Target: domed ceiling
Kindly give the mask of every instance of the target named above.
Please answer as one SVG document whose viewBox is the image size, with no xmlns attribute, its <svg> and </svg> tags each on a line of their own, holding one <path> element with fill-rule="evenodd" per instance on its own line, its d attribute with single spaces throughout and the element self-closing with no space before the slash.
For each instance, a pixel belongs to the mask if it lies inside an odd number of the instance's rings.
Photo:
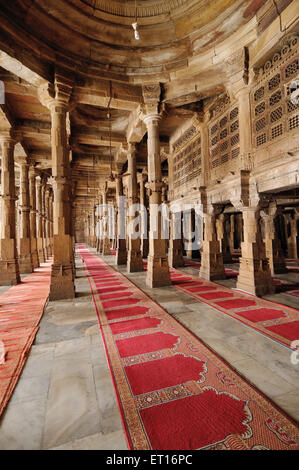
<svg viewBox="0 0 299 470">
<path fill-rule="evenodd" d="M 47 64 L 60 64 L 81 73 L 98 74 L 100 70 L 116 74 L 120 77 L 133 76 L 141 81 L 154 74 L 164 74 L 166 81 L 169 74 L 187 66 L 189 59 L 198 54 L 211 49 L 249 21 L 264 4 L 265 0 L 136 0 L 137 16 L 140 41 L 135 40 L 132 24 L 135 19 L 135 2 L 122 0 L 42 0 L 16 0 L 12 2 L 0 0 L 3 33 L 0 34 L 0 48 L 8 48 L 9 41 L 5 43 L 5 34 L 15 38 L 14 49 L 18 46 L 24 62 L 34 53 Z"/>
</svg>

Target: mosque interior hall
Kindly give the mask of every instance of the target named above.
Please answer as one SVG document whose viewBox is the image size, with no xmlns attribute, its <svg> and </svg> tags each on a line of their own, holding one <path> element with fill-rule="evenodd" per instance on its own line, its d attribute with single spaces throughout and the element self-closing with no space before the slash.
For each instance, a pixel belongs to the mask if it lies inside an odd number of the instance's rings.
<svg viewBox="0 0 299 470">
<path fill-rule="evenodd" d="M 299 2 L 295 0 L 22 0 L 0 2 L 0 450 L 129 450 L 184 450 L 299 450 Z"/>
</svg>

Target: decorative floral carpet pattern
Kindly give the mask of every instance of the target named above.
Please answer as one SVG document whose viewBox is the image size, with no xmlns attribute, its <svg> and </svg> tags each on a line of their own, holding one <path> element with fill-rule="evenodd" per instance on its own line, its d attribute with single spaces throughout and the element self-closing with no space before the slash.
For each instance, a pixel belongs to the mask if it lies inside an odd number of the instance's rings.
<svg viewBox="0 0 299 470">
<path fill-rule="evenodd" d="M 270 401 L 236 373 L 220 358 L 123 275 L 116 271 L 100 258 L 89 252 L 85 245 L 79 244 L 79 251 L 85 264 L 104 342 L 125 431 L 130 449 L 178 450 L 201 449 L 277 449 L 290 450 L 299 449 L 299 427 Z"/>
<path fill-rule="evenodd" d="M 195 298 L 202 302 L 206 303 L 265 335 L 291 348 L 292 341 L 299 339 L 299 311 L 295 309 L 247 294 L 195 276 L 184 273 L 174 269 L 170 271 L 172 280 L 174 287 Z"/>
<path fill-rule="evenodd" d="M 4 344 L 5 362 L 0 365 L 0 417 L 9 400 L 18 380 L 37 332 L 39 323 L 49 294 L 50 280 L 50 270 L 51 262 L 47 262 L 44 266 L 37 269 L 31 274 L 25 277 L 21 283 L 10 288 L 6 292 L 0 296 L 0 341 Z"/>
</svg>

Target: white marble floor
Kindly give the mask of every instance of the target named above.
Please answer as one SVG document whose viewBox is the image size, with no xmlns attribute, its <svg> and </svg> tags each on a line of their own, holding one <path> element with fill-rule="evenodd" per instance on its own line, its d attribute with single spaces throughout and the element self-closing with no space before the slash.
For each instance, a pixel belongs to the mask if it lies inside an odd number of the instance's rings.
<svg viewBox="0 0 299 470">
<path fill-rule="evenodd" d="M 76 297 L 74 300 L 50 302 L 42 319 L 39 331 L 17 386 L 5 412 L 0 421 L 0 449 L 127 449 L 113 386 L 87 278 L 82 268 L 81 260 L 77 257 Z M 188 328 L 226 360 L 240 373 L 268 396 L 295 419 L 299 420 L 299 366 L 291 365 L 289 349 L 258 333 L 207 305 L 202 303 L 171 287 L 148 289 L 145 285 L 145 272 L 126 275 L 146 292 L 180 322 Z M 106 261 L 113 263 L 113 257 L 105 257 Z M 125 267 L 119 269 L 126 274 Z"/>
</svg>

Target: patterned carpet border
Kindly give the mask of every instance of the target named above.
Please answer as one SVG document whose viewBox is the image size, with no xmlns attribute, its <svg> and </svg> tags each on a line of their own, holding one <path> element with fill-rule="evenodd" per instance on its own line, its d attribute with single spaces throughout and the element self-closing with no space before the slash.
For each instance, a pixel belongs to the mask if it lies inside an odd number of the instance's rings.
<svg viewBox="0 0 299 470">
<path fill-rule="evenodd" d="M 295 450 L 299 449 L 299 429 L 296 423 L 265 396 L 243 378 L 212 350 L 170 315 L 131 281 L 110 266 L 101 257 L 89 252 L 85 245 L 79 244 L 79 252 L 84 262 L 96 310 L 129 448 L 138 450 L 155 449 L 216 449 L 272 449 Z M 115 291 L 115 301 L 103 299 L 109 290 L 105 285 L 111 286 L 112 279 L 133 297 L 127 296 L 127 302 Z M 219 425 L 212 420 L 213 412 L 216 414 Z M 147 308 L 147 313 L 140 313 L 143 308 Z M 184 362 L 184 367 L 178 366 L 178 362 Z M 185 374 L 188 380 L 181 381 Z M 138 327 L 146 322 L 148 326 Z M 153 344 L 162 344 L 160 348 Z"/>
<path fill-rule="evenodd" d="M 293 341 L 299 339 L 299 313 L 296 309 L 248 294 L 236 289 L 232 289 L 185 272 L 178 269 L 171 269 L 171 279 L 175 280 L 174 287 L 188 295 L 210 306 L 244 324 L 249 327 L 291 349 L 291 345 Z M 252 304 L 244 307 L 230 308 L 226 308 L 225 305 L 229 305 L 230 301 L 238 299 L 246 300 Z M 250 315 L 256 310 L 254 322 L 245 317 Z M 263 320 L 257 322 L 259 309 L 264 316 Z M 213 292 L 215 295 L 215 299 L 209 298 L 207 294 Z M 193 283 L 196 283 L 201 292 L 195 292 L 196 287 Z M 179 282 L 180 276 L 185 280 L 181 283 Z M 190 290 L 189 282 L 192 282 L 192 289 Z M 221 299 L 221 293 L 224 293 Z M 268 315 L 265 313 L 267 309 Z"/>
<path fill-rule="evenodd" d="M 50 270 L 51 262 L 49 261 L 43 266 L 37 269 L 31 274 L 23 278 L 22 282 L 10 288 L 0 296 L 0 339 L 4 344 L 5 358 L 5 362 L 0 365 L 0 417 L 3 412 L 10 398 L 17 383 L 38 330 L 38 326 L 48 298 L 50 285 Z"/>
</svg>

